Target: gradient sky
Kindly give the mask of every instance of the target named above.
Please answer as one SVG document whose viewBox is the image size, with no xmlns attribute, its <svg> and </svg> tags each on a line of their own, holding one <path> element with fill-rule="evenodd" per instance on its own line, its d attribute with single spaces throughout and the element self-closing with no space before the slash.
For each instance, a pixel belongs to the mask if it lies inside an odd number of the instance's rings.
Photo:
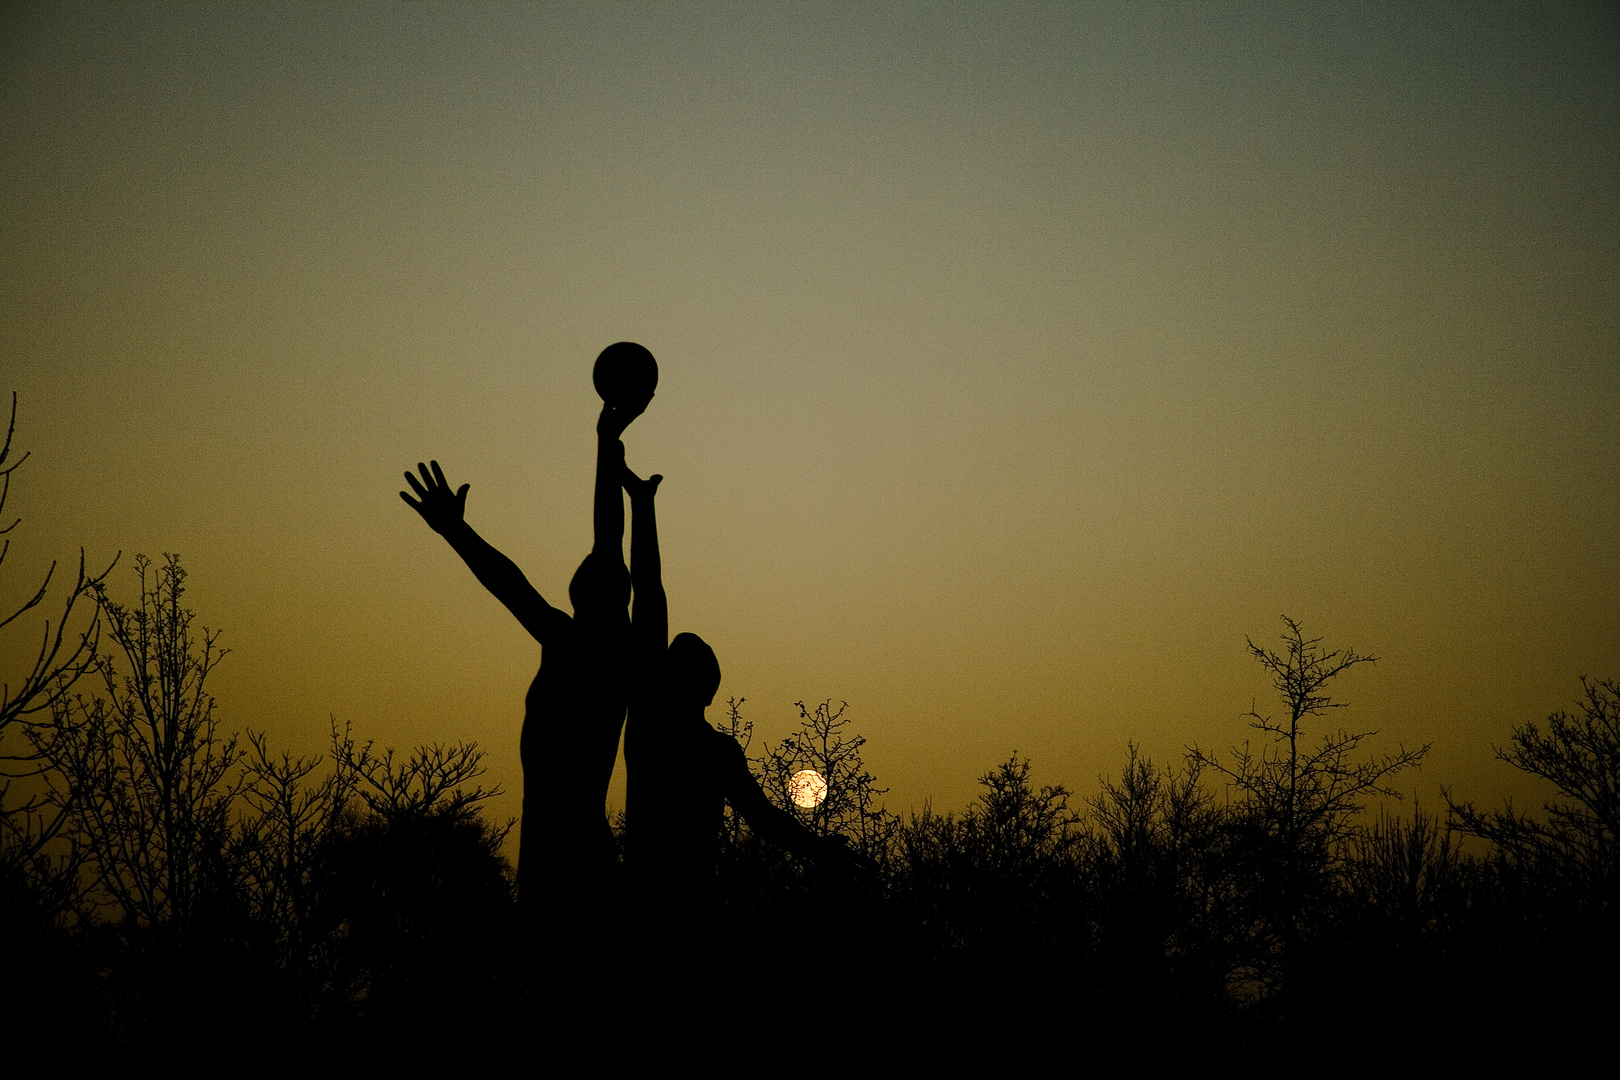
<svg viewBox="0 0 1620 1080">
<path fill-rule="evenodd" d="M 1377 747 L 1435 743 L 1427 765 L 1400 785 L 1436 806 L 1442 784 L 1471 797 L 1541 796 L 1491 757 L 1515 725 L 1572 704 L 1579 674 L 1620 678 L 1620 37 L 1613 5 L 252 5 L 8 5 L 0 30 L 0 390 L 19 392 L 18 448 L 31 451 L 7 510 L 21 517 L 0 598 L 26 597 L 51 559 L 125 557 L 113 580 L 127 599 L 132 554 L 182 553 L 195 609 L 232 650 L 213 685 L 225 723 L 317 751 L 330 714 L 383 743 L 477 739 L 498 783 L 518 791 L 517 732 L 539 649 L 397 496 L 403 469 L 430 456 L 470 490 L 468 519 L 557 604 L 588 545 L 595 353 L 615 339 L 645 343 L 661 362 L 659 395 L 625 437 L 632 466 L 666 474 L 659 507 L 673 627 L 703 634 L 765 742 L 789 732 L 796 700 L 845 699 L 892 808 L 965 805 L 977 776 L 1018 749 L 1039 779 L 1090 793 L 1135 739 L 1158 761 L 1242 739 L 1241 713 L 1272 695 L 1244 639 L 1274 643 L 1285 612 L 1328 640 L 1383 658 L 1344 677 L 1338 723 L 1380 730 Z M 8 671 L 39 628 L 0 641 Z"/>
</svg>

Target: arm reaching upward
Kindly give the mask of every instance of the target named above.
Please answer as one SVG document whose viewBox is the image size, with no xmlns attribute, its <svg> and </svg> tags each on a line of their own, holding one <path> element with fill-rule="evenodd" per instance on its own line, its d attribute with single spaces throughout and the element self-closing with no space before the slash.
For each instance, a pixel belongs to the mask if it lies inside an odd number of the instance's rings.
<svg viewBox="0 0 1620 1080">
<path fill-rule="evenodd" d="M 632 633 L 636 652 L 645 659 L 659 659 L 668 645 L 668 621 L 667 598 L 661 579 L 661 564 L 655 512 L 655 495 L 663 476 L 656 474 L 643 481 L 626 466 L 622 466 L 621 478 L 624 488 L 629 493 L 632 509 L 631 566 L 633 596 Z"/>
<path fill-rule="evenodd" d="M 624 511 L 623 498 L 620 493 L 620 477 L 625 468 L 623 444 L 620 437 L 636 414 L 605 403 L 597 424 L 598 450 L 594 492 L 593 529 L 593 553 L 599 557 L 611 555 L 612 564 L 623 564 Z"/>
<path fill-rule="evenodd" d="M 536 640 L 545 644 L 568 625 L 568 616 L 549 605 L 532 586 L 518 567 L 475 532 L 463 517 L 466 499 L 470 486 L 465 484 L 453 493 L 438 463 L 434 461 L 430 466 L 419 463 L 420 481 L 410 471 L 404 474 L 416 497 L 401 491 L 401 498 L 421 516 L 427 524 L 447 540 L 486 588 L 503 603 Z"/>
</svg>

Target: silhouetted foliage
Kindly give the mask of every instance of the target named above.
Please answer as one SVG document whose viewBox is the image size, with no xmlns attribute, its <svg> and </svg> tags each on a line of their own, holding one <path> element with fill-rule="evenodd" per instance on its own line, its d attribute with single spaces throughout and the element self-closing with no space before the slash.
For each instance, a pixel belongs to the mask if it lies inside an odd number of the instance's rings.
<svg viewBox="0 0 1620 1080">
<path fill-rule="evenodd" d="M 94 611 L 84 620 L 80 603 L 100 586 L 112 567 L 97 574 L 87 574 L 82 548 L 76 578 L 68 589 L 55 624 L 45 619 L 37 650 L 6 652 L 5 682 L 0 684 L 0 872 L 31 896 L 25 907 L 41 904 L 54 912 L 71 903 L 75 867 L 71 859 L 52 858 L 45 850 L 65 822 L 61 806 L 52 804 L 40 779 L 49 766 L 40 753 L 36 738 L 49 727 L 50 713 L 94 665 L 97 653 L 99 625 Z M 10 463 L 16 426 L 17 397 L 14 392 L 8 428 L 0 456 L 0 566 L 10 553 L 11 535 L 21 520 L 4 521 L 13 473 L 29 458 L 28 452 Z M 44 602 L 58 566 L 54 560 L 34 593 L 0 618 L 0 629 L 18 633 L 27 627 L 17 621 Z M 9 926 L 12 907 L 0 907 L 0 927 Z M 24 665 L 19 671 L 10 668 L 10 658 L 17 655 Z M 32 919 L 17 908 L 18 918 Z"/>
<path fill-rule="evenodd" d="M 1441 819 L 1414 806 L 1410 820 L 1381 812 L 1378 822 L 1357 837 L 1346 860 L 1343 897 L 1332 925 L 1317 930 L 1323 941 L 1317 961 L 1319 975 L 1314 1005 L 1348 1011 L 1364 1011 L 1370 1001 L 1429 1011 L 1438 1017 L 1451 1014 L 1455 998 L 1435 1000 L 1434 989 L 1457 979 L 1456 956 L 1469 950 L 1467 940 L 1482 884 L 1479 862 L 1463 853 L 1457 838 Z"/>
<path fill-rule="evenodd" d="M 936 813 L 929 807 L 911 819 L 899 835 L 900 865 L 899 899 L 933 944 L 939 963 L 973 978 L 999 979 L 1015 972 L 1042 978 L 1053 977 L 1083 944 L 1086 927 L 1074 908 L 1084 852 L 1077 817 L 1069 808 L 1070 793 L 1061 786 L 1033 786 L 1029 762 L 1014 755 L 978 780 L 985 790 L 962 815 Z"/>
<path fill-rule="evenodd" d="M 1266 668 L 1288 714 L 1284 721 L 1249 710 L 1250 727 L 1269 737 L 1256 749 L 1247 741 L 1224 759 L 1192 747 L 1188 760 L 1217 774 L 1225 781 L 1230 799 L 1228 827 L 1233 868 L 1243 885 L 1232 901 L 1246 909 L 1233 925 L 1247 928 L 1236 948 L 1247 957 L 1231 974 L 1235 993 L 1261 998 L 1282 989 L 1312 930 L 1330 916 L 1345 856 L 1358 833 L 1358 817 L 1372 796 L 1400 797 L 1388 781 L 1396 774 L 1419 764 L 1429 747 L 1361 758 L 1361 744 L 1377 732 L 1324 731 L 1313 743 L 1304 730 L 1303 721 L 1346 706 L 1330 697 L 1327 684 L 1353 666 L 1377 660 L 1350 650 L 1325 650 L 1321 638 L 1305 638 L 1299 624 L 1285 615 L 1282 654 L 1247 641 L 1251 654 Z"/>
<path fill-rule="evenodd" d="M 866 770 L 859 752 L 866 738 L 850 731 L 847 703 L 826 700 L 811 707 L 795 701 L 800 714 L 800 726 L 756 763 L 762 786 L 773 802 L 797 816 L 818 834 L 842 836 L 856 849 L 876 858 L 884 854 L 897 821 L 878 802 L 888 789 L 877 786 L 876 778 Z M 814 770 L 826 784 L 826 795 L 813 807 L 800 807 L 790 796 L 792 777 L 801 770 Z"/>
<path fill-rule="evenodd" d="M 1110 992 L 1144 1008 L 1178 1002 L 1191 1011 L 1206 1011 L 1221 1000 L 1230 963 L 1232 883 L 1227 868 L 1227 818 L 1201 781 L 1203 764 L 1191 758 L 1183 769 L 1157 768 L 1128 742 L 1126 764 L 1118 784 L 1104 777 L 1101 793 L 1087 800 L 1090 811 L 1090 890 L 1096 926 L 1098 960 Z"/>
<path fill-rule="evenodd" d="M 813 710 L 800 705 L 801 729 L 759 757 L 749 757 L 749 766 L 770 802 L 804 822 L 817 834 L 848 845 L 840 858 L 810 861 L 756 835 L 742 816 L 728 806 L 722 821 L 717 866 L 722 919 L 731 948 L 781 935 L 791 927 L 800 939 L 839 942 L 839 948 L 864 955 L 872 966 L 885 951 L 882 870 L 896 821 L 874 801 L 883 791 L 861 761 L 859 750 L 866 740 L 845 730 L 849 721 L 829 704 Z M 812 810 L 792 803 L 787 780 L 800 768 L 814 768 L 829 780 L 827 799 Z M 719 730 L 735 738 L 746 753 L 753 742 L 753 724 L 741 717 L 742 698 L 730 698 Z M 732 961 L 743 963 L 742 951 Z"/>
<path fill-rule="evenodd" d="M 961 811 L 889 815 L 842 704 L 800 705 L 800 729 L 749 763 L 771 798 L 824 836 L 841 836 L 873 860 L 868 876 L 799 858 L 761 840 L 729 809 L 718 825 L 719 970 L 761 972 L 767 985 L 849 1011 L 841 1046 L 885 1036 L 955 1046 L 1062 1046 L 1078 1038 L 1224 1039 L 1234 1048 L 1283 1047 L 1328 1022 L 1404 1010 L 1454 1024 L 1479 1023 L 1483 995 L 1505 995 L 1526 1022 L 1598 1032 L 1613 992 L 1523 1000 L 1523 986 L 1571 985 L 1614 962 L 1615 791 L 1620 784 L 1620 689 L 1586 679 L 1580 710 L 1516 729 L 1500 757 L 1558 787 L 1542 818 L 1454 803 L 1447 822 L 1421 809 L 1364 823 L 1363 806 L 1426 751 L 1363 755 L 1364 734 L 1306 730 L 1332 707 L 1330 680 L 1368 657 L 1325 649 L 1289 621 L 1280 653 L 1250 644 L 1287 708 L 1286 720 L 1248 714 L 1266 741 L 1217 760 L 1194 748 L 1173 767 L 1159 767 L 1128 742 L 1123 766 L 1078 807 L 1066 786 L 1035 784 L 1031 762 L 1015 754 L 980 777 L 980 796 Z M 80 686 L 55 697 L 51 723 L 35 736 L 84 888 L 55 896 L 15 864 L 0 864 L 0 898 L 30 990 L 74 1009 L 73 1038 L 146 1057 L 222 1046 L 239 1036 L 238 1017 L 329 1052 L 420 1043 L 420 1033 L 532 1022 L 518 969 L 514 877 L 501 849 L 509 829 L 486 821 L 482 753 L 472 744 L 381 751 L 333 721 L 329 752 L 308 758 L 275 751 L 262 733 L 227 734 L 206 684 L 223 651 L 183 604 L 185 574 L 172 556 L 158 569 L 137 558 L 141 602 L 125 608 L 94 587 L 109 652 L 96 655 L 99 696 Z M 828 778 L 828 798 L 815 809 L 793 806 L 786 780 L 803 767 Z M 750 750 L 754 729 L 733 697 L 720 728 Z M 879 1009 L 862 996 L 867 984 L 918 988 Z M 972 1009 L 944 1008 L 939 987 L 967 995 Z M 1459 831 L 1484 842 L 1483 855 L 1462 850 Z"/>
<path fill-rule="evenodd" d="M 232 849 L 251 916 L 271 937 L 278 966 L 291 970 L 299 967 L 331 929 L 321 925 L 317 911 L 317 874 L 329 856 L 327 850 L 333 837 L 352 825 L 351 797 L 355 783 L 354 770 L 346 766 L 341 750 L 351 744 L 346 728 L 341 734 L 333 722 L 334 769 L 317 779 L 324 760 L 272 753 L 264 734 L 248 731 L 249 752 L 244 760 L 240 796 L 242 804 Z"/>
<path fill-rule="evenodd" d="M 1543 804 L 1544 821 L 1515 810 L 1510 801 L 1494 812 L 1448 799 L 1451 823 L 1461 832 L 1489 841 L 1491 847 L 1470 916 L 1467 967 L 1473 977 L 1576 988 L 1580 994 L 1537 998 L 1527 1011 L 1526 1021 L 1547 1021 L 1591 1039 L 1595 1030 L 1609 1025 L 1620 997 L 1608 975 L 1620 961 L 1620 852 L 1616 842 L 1620 819 L 1620 683 L 1583 678 L 1576 714 L 1561 710 L 1550 715 L 1545 728 L 1530 722 L 1513 729 L 1509 745 L 1496 751 L 1501 760 L 1551 783 L 1559 794 Z"/>
<path fill-rule="evenodd" d="M 1620 849 L 1620 682 L 1581 678 L 1584 700 L 1578 702 L 1579 715 L 1559 711 L 1549 715 L 1545 732 L 1533 722 L 1514 729 L 1508 748 L 1497 748 L 1497 758 L 1554 784 L 1560 797 L 1542 804 L 1547 821 L 1541 823 L 1513 809 L 1511 802 L 1498 811 L 1480 811 L 1469 803 L 1451 803 L 1451 818 L 1462 831 L 1492 841 L 1507 857 L 1533 864 L 1551 876 L 1575 878 L 1583 883 L 1616 882 Z"/>
<path fill-rule="evenodd" d="M 304 952 L 308 985 L 324 992 L 322 1025 L 330 1029 L 352 1021 L 408 1037 L 413 1026 L 481 1022 L 502 1011 L 500 991 L 516 992 L 512 944 L 516 933 L 514 893 L 510 867 L 500 850 L 506 830 L 493 828 L 479 814 L 444 803 L 424 803 L 419 811 L 394 817 L 367 812 L 342 823 L 321 846 L 309 879 L 314 922 L 324 935 Z"/>
<path fill-rule="evenodd" d="M 141 593 L 134 607 L 119 604 L 98 584 L 93 593 L 115 652 L 97 655 L 96 666 L 105 695 L 67 694 L 56 701 L 50 733 L 35 740 L 52 765 L 53 799 L 66 814 L 68 838 L 84 854 L 92 885 L 91 904 L 110 909 L 113 918 L 185 936 L 203 909 L 217 907 L 221 896 L 234 892 L 227 852 L 231 841 L 233 804 L 240 785 L 238 737 L 221 731 L 205 684 L 224 653 L 216 644 L 217 632 L 193 630 L 194 614 L 183 605 L 185 573 L 175 555 L 154 571 L 144 555 L 134 559 Z"/>
<path fill-rule="evenodd" d="M 1414 805 L 1411 820 L 1383 813 L 1376 825 L 1357 837 L 1347 862 L 1346 881 L 1350 896 L 1363 918 L 1377 923 L 1381 936 L 1395 950 L 1411 954 L 1418 953 L 1433 934 L 1445 932 L 1461 908 L 1470 866 L 1454 836 L 1441 820 Z"/>
<path fill-rule="evenodd" d="M 113 651 L 94 657 L 102 694 L 58 694 L 49 728 L 34 733 L 52 803 L 64 817 L 63 837 L 79 855 L 65 864 L 83 874 L 73 895 L 53 900 L 34 883 L 9 872 L 0 884 L 39 927 L 38 948 L 62 948 L 58 910 L 77 905 L 74 954 L 84 956 L 78 986 L 102 1036 L 137 1051 L 158 1053 L 177 1045 L 204 1047 L 233 1037 L 222 994 L 264 1022 L 308 1035 L 365 1029 L 398 1034 L 414 1023 L 486 1019 L 507 982 L 514 906 L 512 874 L 500 850 L 510 826 L 495 828 L 478 811 L 497 792 L 481 787 L 482 754 L 474 744 L 422 747 L 407 755 L 356 742 L 334 722 L 327 760 L 274 753 L 263 735 L 249 731 L 246 748 L 220 725 L 206 680 L 224 653 L 183 602 L 185 574 L 176 556 L 157 569 L 139 556 L 140 601 L 126 608 L 97 583 L 93 591 Z"/>
</svg>

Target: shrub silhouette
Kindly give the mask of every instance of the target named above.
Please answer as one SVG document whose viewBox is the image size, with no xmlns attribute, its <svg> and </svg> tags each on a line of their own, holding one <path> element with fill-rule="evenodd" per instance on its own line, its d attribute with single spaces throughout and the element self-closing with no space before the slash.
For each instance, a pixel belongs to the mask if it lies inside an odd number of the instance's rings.
<svg viewBox="0 0 1620 1080">
<path fill-rule="evenodd" d="M 140 600 L 126 608 L 99 584 L 92 590 L 113 651 L 95 656 L 102 696 L 78 692 L 55 699 L 50 730 L 36 740 L 65 837 L 80 855 L 68 864 L 82 875 L 76 896 L 76 941 L 88 970 L 100 971 L 89 1029 L 140 1052 L 219 1045 L 235 1036 L 226 999 L 287 1030 L 309 1034 L 354 1028 L 399 1031 L 430 1017 L 467 1019 L 505 999 L 495 992 L 507 980 L 514 904 L 512 874 L 500 851 L 507 832 L 483 819 L 482 754 L 474 744 L 423 747 L 403 756 L 356 742 L 334 723 L 328 761 L 273 753 L 263 735 L 227 733 L 207 689 L 208 677 L 224 654 L 213 630 L 194 631 L 195 615 L 183 604 L 185 571 L 172 554 L 159 568 L 137 556 Z M 5 896 L 22 889 L 36 924 L 55 927 L 58 920 L 34 883 L 8 873 Z"/>
</svg>

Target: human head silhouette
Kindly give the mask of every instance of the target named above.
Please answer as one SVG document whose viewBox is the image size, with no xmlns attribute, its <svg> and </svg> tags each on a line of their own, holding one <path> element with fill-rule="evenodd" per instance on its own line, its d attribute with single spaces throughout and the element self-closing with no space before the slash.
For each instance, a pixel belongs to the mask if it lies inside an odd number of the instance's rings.
<svg viewBox="0 0 1620 1080">
<path fill-rule="evenodd" d="M 721 682 L 721 671 L 712 648 L 697 635 L 690 633 L 680 633 L 670 642 L 666 659 L 667 690 L 673 703 L 679 706 L 705 708 L 712 702 Z"/>
<path fill-rule="evenodd" d="M 624 614 L 630 598 L 631 586 L 629 572 L 622 562 L 614 563 L 592 551 L 581 563 L 569 585 L 569 594 L 576 618 L 602 613 Z"/>
</svg>

